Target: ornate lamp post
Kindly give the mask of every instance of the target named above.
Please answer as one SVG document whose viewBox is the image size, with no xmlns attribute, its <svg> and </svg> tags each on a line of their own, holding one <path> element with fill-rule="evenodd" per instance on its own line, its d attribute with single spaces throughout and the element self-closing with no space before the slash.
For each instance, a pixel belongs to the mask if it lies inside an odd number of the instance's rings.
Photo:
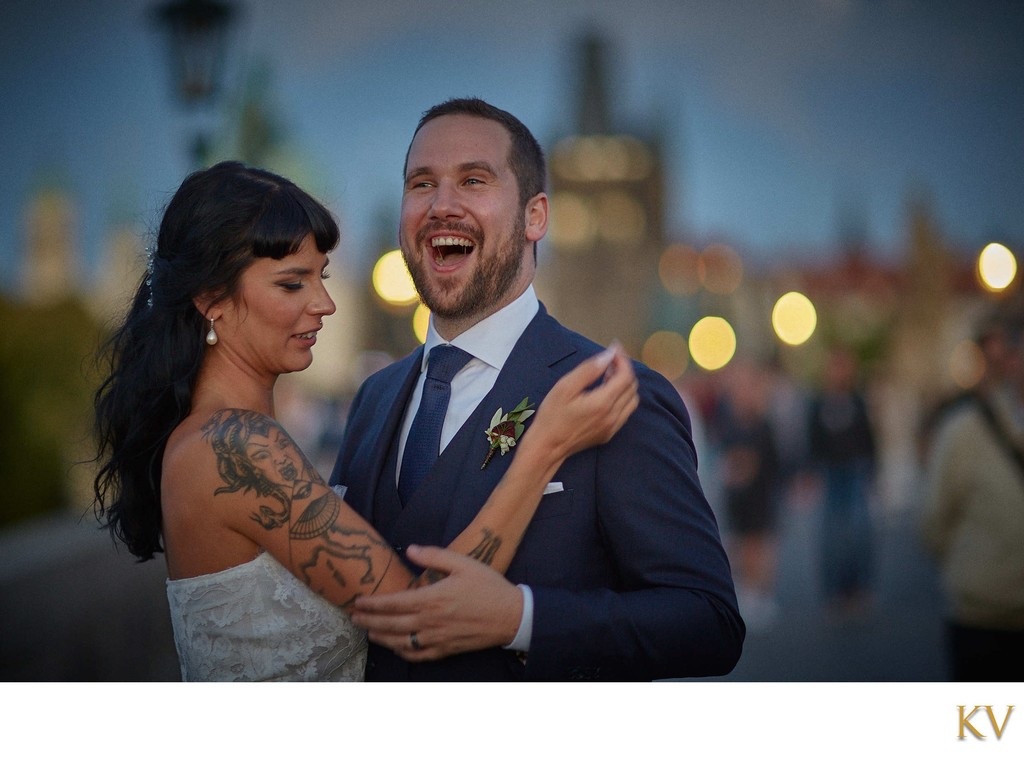
<svg viewBox="0 0 1024 763">
<path fill-rule="evenodd" d="M 154 9 L 154 18 L 168 35 L 174 91 L 178 99 L 189 109 L 212 102 L 219 92 L 225 54 L 228 28 L 235 14 L 234 6 L 221 0 L 171 0 Z M 195 166 L 204 166 L 208 157 L 208 138 L 199 130 L 193 140 L 192 159 Z"/>
</svg>

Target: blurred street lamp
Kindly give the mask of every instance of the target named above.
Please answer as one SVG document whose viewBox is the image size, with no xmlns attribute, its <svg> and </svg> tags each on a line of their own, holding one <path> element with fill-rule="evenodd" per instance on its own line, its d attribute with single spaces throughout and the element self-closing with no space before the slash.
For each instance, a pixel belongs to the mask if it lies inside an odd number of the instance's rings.
<svg viewBox="0 0 1024 763">
<path fill-rule="evenodd" d="M 803 344 L 810 339 L 817 325 L 817 313 L 812 302 L 802 293 L 792 291 L 785 294 L 777 300 L 772 312 L 772 325 L 778 338 L 788 345 L 795 346 Z"/>
<path fill-rule="evenodd" d="M 737 345 L 735 332 L 728 321 L 719 316 L 708 316 L 699 320 L 692 328 L 689 337 L 688 344 L 690 355 L 696 364 L 707 371 L 713 371 L 721 369 L 731 361 L 735 353 Z"/>
<path fill-rule="evenodd" d="M 421 303 L 415 286 L 400 249 L 395 249 L 386 252 L 379 257 L 372 270 L 371 281 L 373 292 L 377 299 L 374 303 L 384 308 L 384 315 L 379 316 L 384 324 L 389 324 L 400 330 L 402 339 L 395 346 L 389 347 L 389 351 L 405 352 L 401 348 L 410 329 L 420 343 L 425 340 L 429 318 L 429 310 Z"/>
<path fill-rule="evenodd" d="M 680 334 L 674 331 L 661 330 L 653 333 L 644 343 L 641 353 L 641 360 L 647 365 L 660 373 L 670 380 L 675 380 L 681 377 L 686 370 L 689 363 L 689 354 L 686 339 Z"/>
<path fill-rule="evenodd" d="M 373 269 L 372 276 L 372 284 L 377 295 L 387 304 L 396 307 L 403 307 L 415 304 L 418 300 L 416 289 L 405 263 L 401 251 L 396 249 L 385 253 L 378 260 Z"/>
<path fill-rule="evenodd" d="M 999 243 L 993 242 L 984 247 L 978 257 L 977 265 L 978 275 L 983 286 L 988 290 L 994 292 L 1000 292 L 1008 288 L 1015 278 L 1017 271 L 1017 261 L 1013 253 L 1005 246 Z"/>
<path fill-rule="evenodd" d="M 187 107 L 192 108 L 213 101 L 220 89 L 220 82 L 226 50 L 227 31 L 235 12 L 232 4 L 219 0 L 170 0 L 154 9 L 154 18 L 168 35 L 174 91 L 181 102 Z M 208 154 L 208 139 L 199 131 L 193 140 L 192 157 L 195 166 L 205 165 Z"/>
<path fill-rule="evenodd" d="M 420 344 L 425 341 L 429 326 L 430 312 L 426 305 L 421 303 L 416 309 L 413 315 L 412 322 L 413 331 Z"/>
</svg>

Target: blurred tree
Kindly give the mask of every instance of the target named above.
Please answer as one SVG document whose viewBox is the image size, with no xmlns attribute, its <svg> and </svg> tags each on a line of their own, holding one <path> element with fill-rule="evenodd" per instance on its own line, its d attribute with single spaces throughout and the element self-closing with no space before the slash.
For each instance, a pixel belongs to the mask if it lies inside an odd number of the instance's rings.
<svg viewBox="0 0 1024 763">
<path fill-rule="evenodd" d="M 96 364 L 92 361 L 102 331 L 83 304 L 72 297 L 47 306 L 28 306 L 0 296 L 0 417 L 0 484 L 5 485 L 5 497 L 0 503 L 0 527 L 34 516 L 66 509 L 86 511 L 92 466 L 81 464 L 94 454 L 90 433 L 92 394 L 98 383 Z"/>
</svg>

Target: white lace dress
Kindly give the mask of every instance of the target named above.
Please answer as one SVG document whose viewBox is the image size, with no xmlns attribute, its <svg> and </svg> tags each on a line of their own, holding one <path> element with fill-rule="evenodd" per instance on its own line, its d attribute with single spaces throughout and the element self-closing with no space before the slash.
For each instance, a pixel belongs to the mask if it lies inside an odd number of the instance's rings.
<svg viewBox="0 0 1024 763">
<path fill-rule="evenodd" d="M 222 571 L 192 578 L 167 581 L 167 592 L 174 635 L 183 681 L 363 681 L 367 645 L 365 632 L 355 626 L 346 613 L 306 587 L 268 553 L 261 553 L 252 561 Z"/>
</svg>

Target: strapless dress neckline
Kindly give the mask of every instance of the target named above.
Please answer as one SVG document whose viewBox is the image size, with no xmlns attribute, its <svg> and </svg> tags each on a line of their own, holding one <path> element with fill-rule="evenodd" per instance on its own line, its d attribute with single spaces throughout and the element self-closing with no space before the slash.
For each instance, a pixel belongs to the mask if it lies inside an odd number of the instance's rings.
<svg viewBox="0 0 1024 763">
<path fill-rule="evenodd" d="M 346 613 L 309 589 L 268 553 L 262 552 L 250 561 L 224 570 L 189 578 L 167 580 L 166 586 L 175 643 L 184 681 L 362 681 L 367 647 L 365 632 L 354 625 Z"/>
</svg>

